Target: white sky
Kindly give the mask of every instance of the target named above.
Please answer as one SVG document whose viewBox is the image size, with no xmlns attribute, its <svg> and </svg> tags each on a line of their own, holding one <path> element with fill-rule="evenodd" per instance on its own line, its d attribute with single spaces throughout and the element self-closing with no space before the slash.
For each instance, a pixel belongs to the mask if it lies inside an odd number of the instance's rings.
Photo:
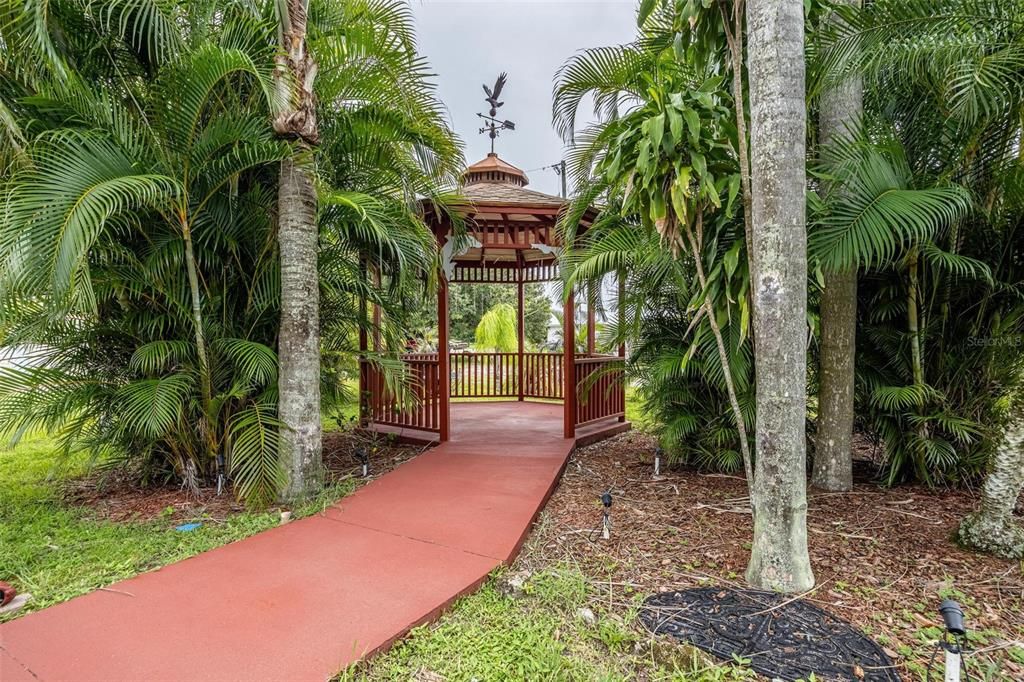
<svg viewBox="0 0 1024 682">
<path fill-rule="evenodd" d="M 504 159 L 528 172 L 531 188 L 552 194 L 560 194 L 560 181 L 552 170 L 533 170 L 562 160 L 562 142 L 551 126 L 551 101 L 553 78 L 559 67 L 574 53 L 584 48 L 627 43 L 635 37 L 635 0 L 543 2 L 539 0 L 507 2 L 492 0 L 412 0 L 420 52 L 428 59 L 436 77 L 440 97 L 447 107 L 451 125 L 464 142 L 467 164 L 485 157 L 490 147 L 489 137 L 477 133 L 481 123 L 475 113 L 488 113 L 481 84 L 492 86 L 499 72 L 508 71 L 508 81 L 500 99 L 505 102 L 497 117 L 515 122 L 516 131 L 502 133 L 496 142 L 496 151 Z"/>
</svg>

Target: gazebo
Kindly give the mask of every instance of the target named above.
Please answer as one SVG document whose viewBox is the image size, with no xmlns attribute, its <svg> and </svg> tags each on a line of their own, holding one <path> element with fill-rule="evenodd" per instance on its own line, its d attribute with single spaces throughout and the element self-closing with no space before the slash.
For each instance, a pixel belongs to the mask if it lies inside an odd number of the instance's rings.
<svg viewBox="0 0 1024 682">
<path fill-rule="evenodd" d="M 424 216 L 436 237 L 444 266 L 437 293 L 438 353 L 406 353 L 401 356 L 413 380 L 411 393 L 389 391 L 379 370 L 364 359 L 360 369 L 360 420 L 363 428 L 416 441 L 448 441 L 453 433 L 451 402 L 508 400 L 561 403 L 564 438 L 586 437 L 589 442 L 630 428 L 625 418 L 624 346 L 614 354 L 596 353 L 594 296 L 586 296 L 587 336 L 584 352 L 576 352 L 575 292 L 570 292 L 564 303 L 562 352 L 526 351 L 524 331 L 524 285 L 559 279 L 558 255 L 562 246 L 554 225 L 566 206 L 565 199 L 529 189 L 527 175 L 492 152 L 465 171 L 462 203 L 456 205 L 468 238 L 455 240 L 450 219 L 434 211 L 430 203 L 423 203 Z M 449 284 L 514 284 L 518 290 L 518 347 L 516 353 L 451 351 L 449 341 Z M 585 232 L 594 217 L 594 211 L 586 212 L 577 233 Z M 460 408 L 460 418 L 471 418 L 473 411 Z M 366 333 L 360 337 L 361 351 L 367 351 Z"/>
</svg>

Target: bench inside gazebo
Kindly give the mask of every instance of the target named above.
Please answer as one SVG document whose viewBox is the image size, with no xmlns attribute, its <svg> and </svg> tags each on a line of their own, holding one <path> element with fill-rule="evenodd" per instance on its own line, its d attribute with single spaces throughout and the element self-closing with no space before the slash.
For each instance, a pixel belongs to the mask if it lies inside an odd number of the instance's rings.
<svg viewBox="0 0 1024 682">
<path fill-rule="evenodd" d="M 562 438 L 590 442 L 630 429 L 625 417 L 624 346 L 612 354 L 596 353 L 594 295 L 586 295 L 587 337 L 584 352 L 576 352 L 576 292 L 570 292 L 564 302 L 562 352 L 526 351 L 524 327 L 524 285 L 559 280 L 558 254 L 562 246 L 554 225 L 567 204 L 564 199 L 525 188 L 528 182 L 525 173 L 492 153 L 466 170 L 463 190 L 464 202 L 457 207 L 465 228 L 465 236 L 456 240 L 450 219 L 424 204 L 424 215 L 437 239 L 444 267 L 437 291 L 438 352 L 406 353 L 401 356 L 411 380 L 406 391 L 390 391 L 381 371 L 364 357 L 360 367 L 360 423 L 364 429 L 415 442 L 443 442 L 471 432 L 480 433 L 480 422 L 516 418 L 516 403 L 532 403 L 519 409 L 523 417 L 547 422 L 553 431 L 560 422 Z M 473 352 L 449 349 L 449 284 L 514 284 L 518 289 L 517 352 Z M 578 235 L 587 229 L 595 214 L 587 212 L 577 229 Z M 360 335 L 361 351 L 367 351 L 367 334 Z"/>
</svg>

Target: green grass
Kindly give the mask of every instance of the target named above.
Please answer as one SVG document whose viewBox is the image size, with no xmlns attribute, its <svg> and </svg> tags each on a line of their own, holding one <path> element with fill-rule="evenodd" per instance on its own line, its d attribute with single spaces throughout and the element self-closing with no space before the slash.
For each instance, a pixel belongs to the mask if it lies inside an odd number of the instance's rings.
<svg viewBox="0 0 1024 682">
<path fill-rule="evenodd" d="M 12 616 L 19 616 L 109 584 L 251 535 L 274 526 L 280 520 L 277 511 L 237 513 L 222 521 L 209 520 L 193 532 L 180 532 L 173 529 L 180 521 L 163 520 L 119 523 L 91 518 L 88 510 L 64 505 L 58 493 L 62 480 L 83 474 L 86 469 L 86 460 L 80 456 L 62 462 L 52 441 L 44 437 L 32 437 L 12 449 L 0 450 L 0 578 L 33 595 L 27 606 Z M 351 482 L 328 489 L 316 500 L 296 511 L 296 516 L 311 513 L 351 490 Z"/>
<path fill-rule="evenodd" d="M 410 679 L 431 679 L 429 672 L 451 681 L 478 679 L 490 682 L 537 680 L 615 681 L 642 678 L 662 682 L 710 682 L 752 679 L 750 671 L 739 667 L 708 664 L 703 657 L 684 647 L 654 643 L 629 624 L 634 608 L 624 608 L 625 614 L 599 607 L 584 576 L 572 567 L 558 566 L 529 577 L 521 593 L 514 596 L 501 589 L 503 581 L 500 575 L 487 582 L 478 592 L 462 599 L 435 624 L 419 627 L 384 655 L 339 674 L 339 679 L 369 682 L 406 681 Z M 591 608 L 597 620 L 589 624 L 578 612 L 583 608 Z"/>
<path fill-rule="evenodd" d="M 642 431 L 648 431 L 654 426 L 648 414 L 644 411 L 642 402 L 637 394 L 636 388 L 631 385 L 627 385 L 626 390 L 626 419 L 631 423 L 633 428 Z"/>
</svg>

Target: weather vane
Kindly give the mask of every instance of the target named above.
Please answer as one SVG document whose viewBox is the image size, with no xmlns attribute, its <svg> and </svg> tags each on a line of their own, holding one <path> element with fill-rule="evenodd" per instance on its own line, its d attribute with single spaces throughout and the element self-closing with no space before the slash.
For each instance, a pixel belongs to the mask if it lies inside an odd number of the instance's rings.
<svg viewBox="0 0 1024 682">
<path fill-rule="evenodd" d="M 498 109 L 505 103 L 498 99 L 507 79 L 507 74 L 503 71 L 498 77 L 494 85 L 493 90 L 485 84 L 482 86 L 487 96 L 484 100 L 490 104 L 489 115 L 478 113 L 478 117 L 483 118 L 486 124 L 479 130 L 479 134 L 488 133 L 491 141 L 491 153 L 494 154 L 495 141 L 501 130 L 515 131 L 515 124 L 508 120 L 500 120 L 496 118 Z"/>
</svg>

